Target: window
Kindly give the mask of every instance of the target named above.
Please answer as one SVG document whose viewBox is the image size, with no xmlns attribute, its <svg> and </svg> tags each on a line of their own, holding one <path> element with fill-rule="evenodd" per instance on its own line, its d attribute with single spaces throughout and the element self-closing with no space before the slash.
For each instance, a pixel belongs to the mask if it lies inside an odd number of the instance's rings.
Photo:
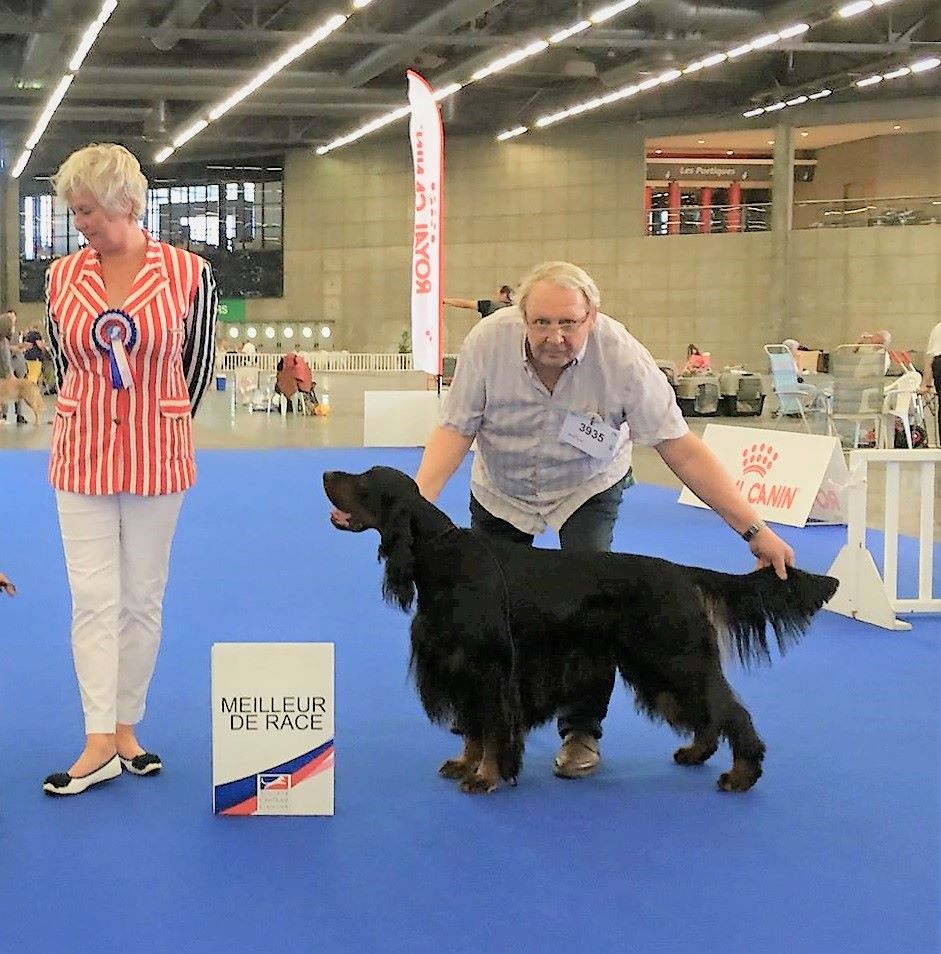
<svg viewBox="0 0 941 954">
<path fill-rule="evenodd" d="M 253 171 L 264 172 L 269 178 L 254 180 L 189 181 L 156 180 L 148 191 L 143 226 L 154 236 L 164 241 L 199 252 L 207 248 L 234 251 L 251 248 L 268 250 L 281 247 L 283 227 L 281 168 L 258 169 Z M 51 187 L 47 180 L 41 184 L 36 180 L 31 194 L 23 195 L 21 205 L 21 257 L 29 261 L 54 258 L 75 251 L 85 243 L 83 237 L 75 230 L 67 203 L 51 195 Z"/>
<path fill-rule="evenodd" d="M 278 160 L 255 166 L 194 166 L 175 179 L 152 178 L 142 224 L 152 236 L 177 246 L 195 251 L 212 262 L 222 294 L 227 297 L 280 297 L 283 292 L 283 167 Z M 24 182 L 20 213 L 21 301 L 41 300 L 45 267 L 50 260 L 79 250 L 86 242 L 76 230 L 67 204 L 53 195 L 48 177 Z"/>
</svg>

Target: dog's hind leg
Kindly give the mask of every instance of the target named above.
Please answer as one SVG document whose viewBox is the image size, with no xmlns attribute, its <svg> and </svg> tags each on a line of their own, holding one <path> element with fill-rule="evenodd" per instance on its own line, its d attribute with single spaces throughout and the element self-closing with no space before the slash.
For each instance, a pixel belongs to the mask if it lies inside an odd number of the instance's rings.
<svg viewBox="0 0 941 954">
<path fill-rule="evenodd" d="M 475 739 L 465 734 L 462 753 L 456 758 L 447 760 L 439 767 L 438 772 L 442 777 L 454 780 L 462 780 L 475 774 L 483 756 L 483 746 L 479 739 Z"/>
<path fill-rule="evenodd" d="M 729 690 L 730 699 L 722 729 L 731 746 L 733 758 L 732 768 L 719 777 L 718 786 L 721 791 L 745 791 L 751 788 L 762 774 L 762 764 L 765 753 L 765 745 L 755 731 L 750 715 Z"/>
</svg>

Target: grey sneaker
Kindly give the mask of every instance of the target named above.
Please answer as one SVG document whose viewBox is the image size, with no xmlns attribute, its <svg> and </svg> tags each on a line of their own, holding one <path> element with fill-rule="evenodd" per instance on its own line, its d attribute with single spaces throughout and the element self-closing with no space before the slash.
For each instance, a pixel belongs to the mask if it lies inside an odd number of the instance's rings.
<svg viewBox="0 0 941 954">
<path fill-rule="evenodd" d="M 554 762 L 554 774 L 559 777 L 566 778 L 579 778 L 587 776 L 595 772 L 601 760 L 599 742 L 589 733 L 573 731 L 567 734 L 564 739 Z"/>
</svg>

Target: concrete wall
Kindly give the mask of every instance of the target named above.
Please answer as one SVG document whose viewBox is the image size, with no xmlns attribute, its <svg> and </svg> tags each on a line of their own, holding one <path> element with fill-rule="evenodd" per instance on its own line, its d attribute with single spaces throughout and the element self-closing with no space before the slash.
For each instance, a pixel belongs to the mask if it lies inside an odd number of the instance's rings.
<svg viewBox="0 0 941 954">
<path fill-rule="evenodd" d="M 892 136 L 880 136 L 841 144 L 819 150 L 817 154 L 817 165 L 813 182 L 795 184 L 795 202 L 849 198 L 889 198 L 893 197 L 941 195 L 941 133 L 902 133 Z M 822 221 L 818 210 L 798 205 L 795 211 L 794 223 L 797 228 L 807 227 L 815 221 Z M 941 206 L 935 213 L 941 215 Z"/>
<path fill-rule="evenodd" d="M 683 361 L 689 341 L 713 353 L 713 365 L 744 361 L 763 368 L 762 345 L 772 338 L 769 316 L 772 244 L 769 233 L 656 237 L 643 236 L 644 139 L 631 127 L 581 126 L 500 145 L 487 138 L 451 138 L 446 145 L 446 295 L 484 298 L 505 282 L 515 285 L 532 265 L 550 258 L 570 259 L 587 268 L 601 288 L 604 310 L 623 321 L 659 358 Z M 408 325 L 411 206 L 410 159 L 404 134 L 385 143 L 364 143 L 322 158 L 304 150 L 288 154 L 285 170 L 285 297 L 248 302 L 249 322 L 335 322 L 332 348 L 393 352 Z M 891 328 L 898 345 L 921 349 L 930 329 L 941 317 L 941 225 L 898 228 L 794 231 L 788 240 L 788 333 L 814 346 L 833 347 L 874 326 Z M 450 308 L 446 310 L 445 349 L 457 350 L 476 314 Z M 17 249 L 18 215 L 15 198 L 5 205 L 8 249 Z M 40 304 L 21 307 L 26 322 L 42 316 Z M 920 157 L 934 140 L 926 140 L 915 150 Z M 8 276 L 15 276 L 15 261 L 4 263 Z M 910 191 L 915 185 L 901 179 L 898 188 Z"/>
</svg>

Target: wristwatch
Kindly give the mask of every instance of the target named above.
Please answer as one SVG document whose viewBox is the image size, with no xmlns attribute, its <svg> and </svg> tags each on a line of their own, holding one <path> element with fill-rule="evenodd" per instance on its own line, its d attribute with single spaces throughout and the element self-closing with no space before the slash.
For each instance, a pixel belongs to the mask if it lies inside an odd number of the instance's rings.
<svg viewBox="0 0 941 954">
<path fill-rule="evenodd" d="M 757 522 L 752 524 L 741 533 L 742 539 L 749 543 L 766 525 L 763 521 L 759 520 Z"/>
</svg>

